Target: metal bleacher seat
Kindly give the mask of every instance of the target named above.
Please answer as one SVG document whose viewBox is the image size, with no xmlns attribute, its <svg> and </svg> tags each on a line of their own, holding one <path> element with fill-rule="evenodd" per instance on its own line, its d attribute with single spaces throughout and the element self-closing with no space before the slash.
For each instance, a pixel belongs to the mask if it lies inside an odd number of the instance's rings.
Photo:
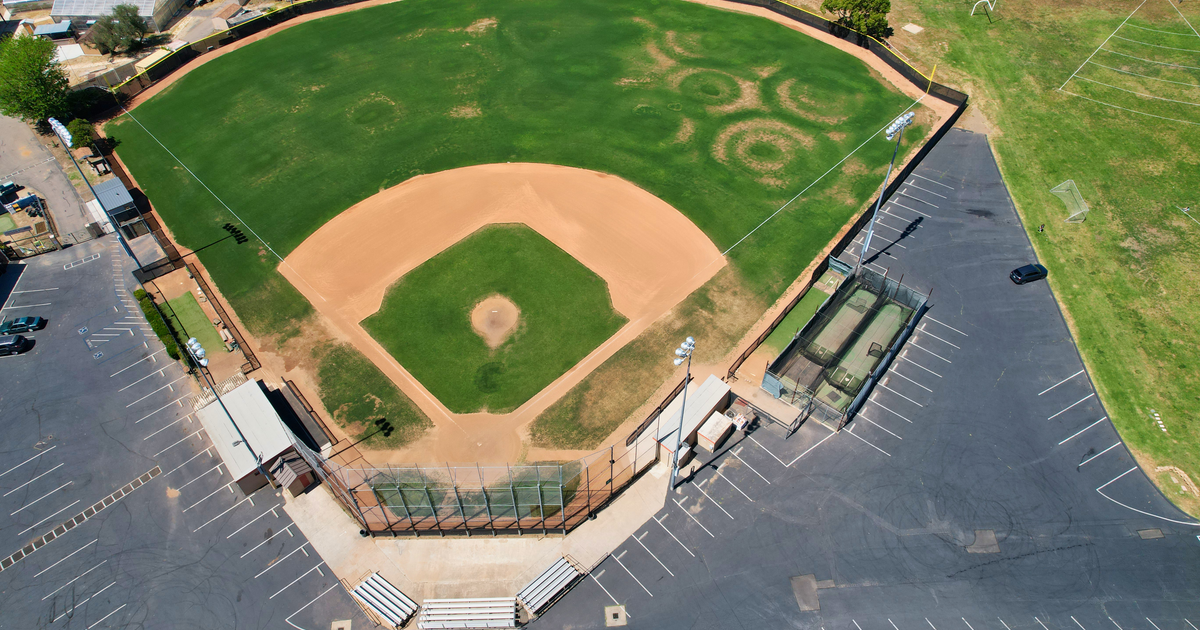
<svg viewBox="0 0 1200 630">
<path fill-rule="evenodd" d="M 377 573 L 373 573 L 352 591 L 353 596 L 382 620 L 394 628 L 399 628 L 405 625 L 418 610 L 418 605 L 388 582 Z"/>
<path fill-rule="evenodd" d="M 583 575 L 567 558 L 562 557 L 521 590 L 517 596 L 520 601 L 531 614 L 536 614 L 552 602 L 574 582 Z"/>
<path fill-rule="evenodd" d="M 512 597 L 499 598 L 449 599 L 433 599 L 425 600 L 417 623 L 419 630 L 455 629 L 516 628 L 518 623 L 516 599 Z"/>
</svg>

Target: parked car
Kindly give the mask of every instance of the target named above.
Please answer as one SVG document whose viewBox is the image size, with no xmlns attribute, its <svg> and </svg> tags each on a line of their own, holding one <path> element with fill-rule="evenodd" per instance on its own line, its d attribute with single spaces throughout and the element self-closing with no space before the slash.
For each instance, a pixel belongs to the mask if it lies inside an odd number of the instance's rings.
<svg viewBox="0 0 1200 630">
<path fill-rule="evenodd" d="M 10 335 L 40 330 L 46 327 L 47 321 L 45 318 L 33 316 L 12 319 L 0 324 L 0 335 Z"/>
<path fill-rule="evenodd" d="M 1048 274 L 1047 268 L 1039 264 L 1029 264 L 1013 270 L 1010 274 L 1010 278 L 1014 283 L 1019 285 L 1046 278 Z"/>
<path fill-rule="evenodd" d="M 0 356 L 5 356 L 13 354 L 19 354 L 27 350 L 30 346 L 30 341 L 21 335 L 8 335 L 4 336 L 0 336 Z"/>
</svg>

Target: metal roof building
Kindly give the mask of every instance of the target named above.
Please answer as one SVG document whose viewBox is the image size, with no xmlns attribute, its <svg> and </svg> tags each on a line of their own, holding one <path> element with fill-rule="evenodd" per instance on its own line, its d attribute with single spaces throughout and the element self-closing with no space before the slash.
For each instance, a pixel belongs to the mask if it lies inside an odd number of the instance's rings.
<svg viewBox="0 0 1200 630">
<path fill-rule="evenodd" d="M 103 208 L 114 215 L 130 208 L 135 207 L 134 200 L 120 179 L 114 178 L 92 186 L 96 196 Z"/>
<path fill-rule="evenodd" d="M 119 4 L 130 4 L 137 7 L 140 16 L 144 18 L 152 31 L 160 31 L 166 28 L 171 18 L 183 5 L 185 0 L 54 0 L 50 16 L 56 20 L 66 18 L 79 25 L 111 13 L 113 7 Z"/>
<path fill-rule="evenodd" d="M 294 448 L 287 428 L 256 380 L 249 380 L 220 396 L 220 402 L 214 401 L 195 412 L 231 475 L 243 491 L 248 494 L 267 484 L 268 480 L 258 473 L 255 457 L 251 454 L 250 447 L 258 455 L 265 470 L 270 470 L 275 459 Z M 240 430 L 249 444 L 249 449 L 236 429 Z M 237 429 L 230 420 L 231 417 L 237 424 Z"/>
</svg>

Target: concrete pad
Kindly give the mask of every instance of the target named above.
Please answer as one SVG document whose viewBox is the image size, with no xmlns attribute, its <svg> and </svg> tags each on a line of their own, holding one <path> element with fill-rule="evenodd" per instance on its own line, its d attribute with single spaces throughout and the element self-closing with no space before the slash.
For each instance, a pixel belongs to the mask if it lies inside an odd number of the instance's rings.
<svg viewBox="0 0 1200 630">
<path fill-rule="evenodd" d="M 815 611 L 820 610 L 819 601 L 817 592 L 818 586 L 815 575 L 809 574 L 790 578 L 792 590 L 801 611 Z"/>
<path fill-rule="evenodd" d="M 985 530 L 975 530 L 975 540 L 967 549 L 968 553 L 999 553 L 1000 550 L 994 530 L 989 529 Z"/>
<path fill-rule="evenodd" d="M 1141 539 L 1145 540 L 1165 538 L 1163 532 L 1157 528 L 1150 529 L 1142 529 L 1137 531 Z"/>
<path fill-rule="evenodd" d="M 908 32 L 912 34 L 918 34 L 923 32 L 924 28 L 919 26 L 912 23 L 909 23 L 902 27 L 904 31 Z"/>
</svg>

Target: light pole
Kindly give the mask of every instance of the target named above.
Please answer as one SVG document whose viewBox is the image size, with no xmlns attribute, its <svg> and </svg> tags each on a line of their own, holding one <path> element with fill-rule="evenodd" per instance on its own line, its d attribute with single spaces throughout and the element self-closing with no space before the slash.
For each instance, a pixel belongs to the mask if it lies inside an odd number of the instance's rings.
<svg viewBox="0 0 1200 630">
<path fill-rule="evenodd" d="M 912 124 L 915 114 L 910 111 L 896 118 L 885 130 L 886 137 L 889 141 L 896 136 L 896 144 L 891 161 L 884 179 L 883 187 L 879 196 L 871 219 L 868 225 L 868 229 L 858 261 L 855 268 L 856 272 L 860 269 L 867 254 L 873 234 L 873 227 L 876 220 L 892 169 L 897 156 L 904 129 Z"/>
<path fill-rule="evenodd" d="M 687 368 L 682 395 L 679 425 L 676 434 L 676 443 L 673 456 L 672 472 L 670 482 L 670 488 L 675 489 L 679 463 L 679 454 L 682 444 L 682 433 L 684 418 L 686 411 L 686 400 L 688 383 L 690 379 L 690 367 L 691 359 L 695 346 L 695 340 L 689 336 L 675 351 L 676 357 L 673 362 L 677 366 L 687 362 Z"/>
<path fill-rule="evenodd" d="M 251 454 L 255 461 L 256 466 L 259 472 L 270 485 L 274 486 L 262 465 L 260 455 L 255 452 L 225 406 L 211 377 L 204 369 L 209 361 L 205 358 L 206 352 L 198 340 L 193 337 L 187 340 L 185 347 L 197 365 L 197 369 L 211 389 L 216 400 L 239 435 L 240 441 Z M 232 444 L 235 448 L 238 443 Z"/>
</svg>

